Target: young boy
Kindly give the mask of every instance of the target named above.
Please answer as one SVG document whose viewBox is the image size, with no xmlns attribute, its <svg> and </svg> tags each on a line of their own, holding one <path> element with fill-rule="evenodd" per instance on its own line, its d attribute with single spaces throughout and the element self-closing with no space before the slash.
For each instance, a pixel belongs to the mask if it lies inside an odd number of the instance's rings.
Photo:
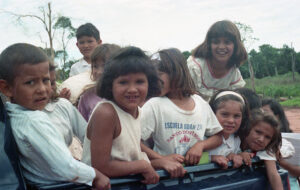
<svg viewBox="0 0 300 190">
<path fill-rule="evenodd" d="M 92 24 L 91 23 L 87 23 L 78 27 L 76 34 L 77 42 L 76 44 L 79 50 L 83 56 L 84 57 L 71 66 L 70 74 L 69 75 L 70 77 L 89 70 L 91 69 L 91 55 L 93 51 L 96 47 L 102 43 L 98 29 Z"/>
<path fill-rule="evenodd" d="M 12 131 L 19 150 L 20 161 L 23 171 L 25 177 L 29 183 L 49 184 L 61 181 L 69 181 L 91 185 L 99 189 L 110 189 L 109 179 L 97 170 L 82 163 L 74 159 L 65 144 L 63 136 L 53 124 L 45 113 L 42 112 L 49 100 L 51 91 L 49 71 L 49 62 L 45 53 L 35 46 L 28 44 L 21 43 L 10 46 L 3 51 L 0 56 L 0 91 L 8 97 L 11 102 L 6 102 L 6 107 L 11 120 Z"/>
</svg>

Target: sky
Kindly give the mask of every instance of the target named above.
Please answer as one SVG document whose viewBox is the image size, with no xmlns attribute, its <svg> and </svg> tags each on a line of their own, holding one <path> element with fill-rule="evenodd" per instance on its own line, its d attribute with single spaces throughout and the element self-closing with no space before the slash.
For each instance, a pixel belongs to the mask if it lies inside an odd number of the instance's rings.
<svg viewBox="0 0 300 190">
<path fill-rule="evenodd" d="M 253 30 L 253 37 L 260 39 L 251 44 L 246 44 L 247 49 L 256 49 L 263 44 L 269 44 L 275 47 L 279 48 L 286 44 L 294 47 L 298 53 L 300 49 L 300 0 L 294 0 L 188 0 L 74 0 L 38 0 L 0 0 L 0 52 L 13 43 L 25 42 L 44 47 L 48 44 L 46 33 L 40 22 L 34 19 L 23 19 L 21 24 L 14 17 L 4 12 L 4 10 L 20 14 L 34 14 L 41 15 L 38 7 L 46 7 L 48 2 L 51 2 L 53 15 L 62 15 L 70 18 L 74 27 L 76 27 L 87 22 L 93 23 L 99 30 L 103 43 L 114 43 L 122 46 L 133 45 L 141 48 L 146 51 L 153 52 L 165 48 L 175 47 L 183 51 L 190 51 L 203 42 L 206 34 L 210 26 L 217 21 L 224 19 L 242 23 L 250 26 Z M 80 59 L 81 55 L 76 46 L 76 39 L 72 39 L 68 45 L 68 51 L 72 59 Z M 61 48 L 60 40 L 55 40 L 53 46 L 57 49 Z"/>
</svg>

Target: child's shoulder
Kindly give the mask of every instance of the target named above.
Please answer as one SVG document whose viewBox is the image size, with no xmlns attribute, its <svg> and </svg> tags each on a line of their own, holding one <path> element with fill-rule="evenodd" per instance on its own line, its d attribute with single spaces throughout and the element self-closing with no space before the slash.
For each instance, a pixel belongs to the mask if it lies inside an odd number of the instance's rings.
<svg viewBox="0 0 300 190">
<path fill-rule="evenodd" d="M 190 66 L 203 67 L 206 63 L 205 59 L 201 58 L 198 58 L 191 55 L 187 60 L 187 63 L 190 68 Z"/>
</svg>

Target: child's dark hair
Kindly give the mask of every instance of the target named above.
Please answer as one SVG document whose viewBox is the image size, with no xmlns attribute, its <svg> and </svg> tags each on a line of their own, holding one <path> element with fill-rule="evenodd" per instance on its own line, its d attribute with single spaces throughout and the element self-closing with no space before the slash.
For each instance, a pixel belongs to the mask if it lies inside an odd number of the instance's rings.
<svg viewBox="0 0 300 190">
<path fill-rule="evenodd" d="M 171 49 L 167 49 L 161 50 L 157 52 L 159 55 L 159 59 L 156 59 L 152 58 L 152 61 L 158 71 L 166 73 L 169 75 L 170 83 L 170 88 L 173 93 L 177 94 L 179 98 L 187 97 L 191 96 L 191 95 L 196 93 L 195 85 L 190 75 L 190 73 L 187 67 L 187 65 L 186 60 L 184 56 L 178 49 L 174 48 L 169 48 Z"/>
<path fill-rule="evenodd" d="M 236 130 L 235 136 L 241 136 L 241 132 L 242 132 L 244 128 L 247 128 L 249 124 L 249 108 L 247 100 L 242 96 L 239 97 L 239 94 L 235 93 L 234 91 L 226 90 L 221 90 L 217 92 L 210 98 L 209 104 L 215 114 L 219 108 L 220 109 L 223 104 L 224 103 L 231 100 L 234 101 L 239 102 L 241 105 L 242 119 L 241 124 L 238 130 L 237 132 Z M 220 93 L 225 93 L 223 92 L 227 93 L 219 97 Z"/>
<path fill-rule="evenodd" d="M 228 69 L 234 66 L 239 67 L 247 58 L 247 53 L 245 48 L 241 40 L 241 36 L 239 31 L 237 27 L 233 22 L 227 20 L 223 20 L 215 23 L 211 26 L 206 35 L 206 37 L 203 43 L 196 47 L 192 52 L 193 57 L 208 59 L 212 59 L 211 44 L 213 39 L 221 37 L 223 37 L 227 38 L 234 43 L 234 51 L 227 65 Z"/>
<path fill-rule="evenodd" d="M 47 55 L 39 48 L 30 44 L 22 43 L 18 43 L 12 45 L 8 47 L 1 53 L 0 58 L 0 79 L 6 80 L 8 84 L 12 84 L 16 76 L 18 71 L 18 67 L 24 64 L 31 64 L 33 65 L 49 61 L 49 59 Z"/>
<path fill-rule="evenodd" d="M 251 113 L 249 121 L 249 127 L 245 129 L 244 133 L 243 131 L 244 137 L 240 139 L 246 139 L 253 127 L 254 127 L 261 122 L 264 122 L 268 124 L 273 128 L 274 132 L 274 133 L 270 142 L 266 147 L 265 150 L 274 154 L 275 155 L 279 150 L 281 146 L 282 136 L 281 138 L 281 133 L 279 127 L 279 123 L 277 119 L 272 115 L 268 113 L 262 111 L 258 109 L 251 111 Z"/>
<path fill-rule="evenodd" d="M 76 32 L 76 36 L 77 40 L 80 38 L 84 36 L 93 37 L 98 41 L 100 40 L 100 35 L 99 31 L 94 25 L 90 23 L 85 23 L 87 24 L 84 24 L 78 27 L 78 28 Z"/>
<path fill-rule="evenodd" d="M 250 110 L 259 109 L 263 106 L 262 105 L 261 99 L 255 92 L 248 88 L 242 87 L 244 88 L 239 88 L 235 89 L 235 93 L 236 92 L 240 94 L 247 99 L 247 100 L 249 104 L 249 108 Z"/>
<path fill-rule="evenodd" d="M 280 131 L 283 132 L 288 133 L 292 132 L 292 131 L 289 126 L 289 123 L 286 116 L 284 111 L 282 107 L 276 100 L 272 99 L 263 99 L 262 102 L 262 106 L 264 106 L 269 105 L 274 115 L 277 116 L 280 124 Z"/>
<path fill-rule="evenodd" d="M 117 45 L 113 44 L 102 44 L 102 45 L 95 48 L 91 56 L 91 60 L 92 64 L 91 65 L 93 70 L 93 66 L 97 61 L 101 60 L 101 62 L 105 64 L 111 55 L 115 53 L 116 52 L 121 49 L 121 47 Z"/>
<path fill-rule="evenodd" d="M 144 73 L 148 80 L 148 91 L 147 98 L 159 95 L 160 94 L 159 79 L 156 71 L 154 67 L 151 63 L 150 58 L 139 48 L 130 46 L 128 47 L 122 48 L 117 52 L 109 59 L 105 65 L 103 74 L 97 84 L 97 95 L 108 100 L 113 100 L 112 87 L 113 81 L 120 76 L 123 76 L 132 73 Z"/>
</svg>

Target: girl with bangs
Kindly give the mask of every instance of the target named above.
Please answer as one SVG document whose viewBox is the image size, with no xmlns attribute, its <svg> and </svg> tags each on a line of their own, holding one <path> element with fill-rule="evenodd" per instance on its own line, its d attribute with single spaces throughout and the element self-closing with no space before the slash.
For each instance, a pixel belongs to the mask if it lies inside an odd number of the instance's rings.
<svg viewBox="0 0 300 190">
<path fill-rule="evenodd" d="M 215 115 L 206 101 L 196 94 L 195 86 L 188 70 L 184 56 L 178 49 L 172 48 L 159 51 L 152 56 L 153 63 L 158 71 L 158 74 L 162 82 L 161 97 L 154 97 L 147 101 L 142 108 L 142 116 L 141 120 L 142 132 L 142 140 L 147 143 L 151 138 L 154 144 L 153 149 L 142 147 L 151 160 L 156 159 L 163 161 L 166 159 L 178 163 L 167 166 L 166 162 L 160 162 L 162 168 L 168 171 L 172 177 L 179 177 L 184 175 L 185 171 L 181 164 L 194 165 L 198 164 L 203 152 L 221 145 L 222 139 L 220 135 L 216 135 L 223 130 Z M 153 167 L 159 168 L 158 165 Z"/>
<path fill-rule="evenodd" d="M 243 45 L 239 31 L 235 24 L 227 20 L 219 21 L 213 24 L 210 28 L 203 43 L 196 47 L 192 52 L 192 56 L 189 57 L 187 61 L 188 67 L 193 80 L 195 83 L 197 91 L 201 94 L 204 99 L 208 100 L 216 91 L 224 89 L 232 90 L 244 86 L 245 83 L 238 68 L 247 58 L 247 53 Z"/>
</svg>

